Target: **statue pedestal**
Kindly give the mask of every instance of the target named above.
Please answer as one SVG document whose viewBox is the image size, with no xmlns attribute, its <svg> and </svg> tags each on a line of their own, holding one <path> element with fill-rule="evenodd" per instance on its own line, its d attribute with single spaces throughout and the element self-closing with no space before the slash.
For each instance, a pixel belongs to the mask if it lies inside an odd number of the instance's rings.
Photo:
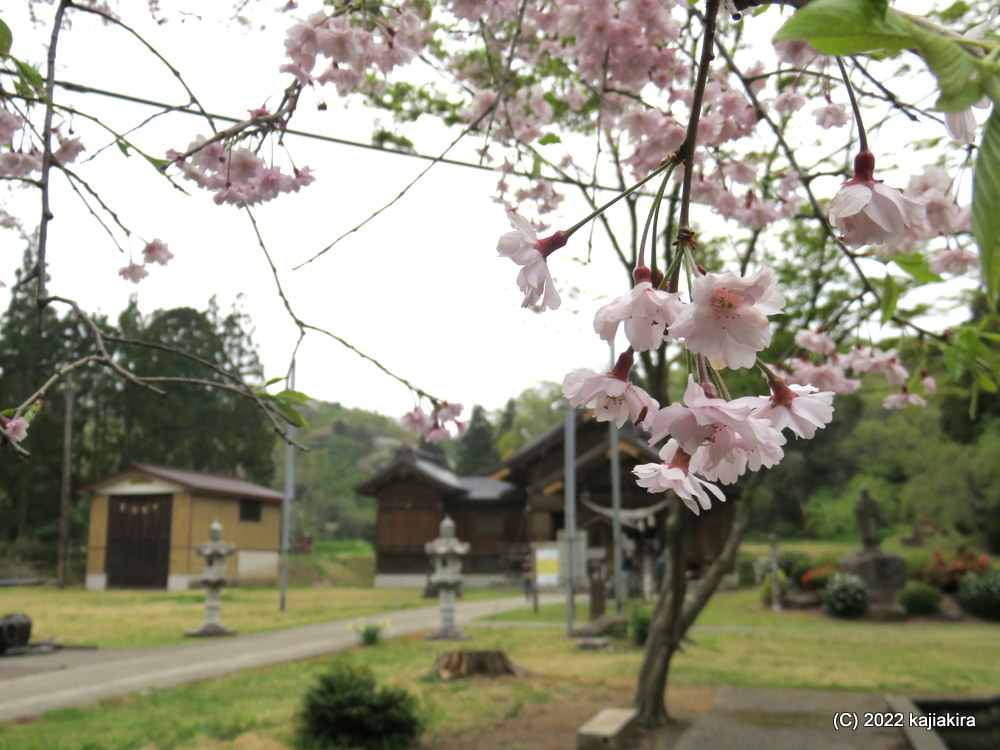
<svg viewBox="0 0 1000 750">
<path fill-rule="evenodd" d="M 907 573 L 906 563 L 901 557 L 874 549 L 870 549 L 852 553 L 840 559 L 839 566 L 843 571 L 859 576 L 869 589 L 869 611 L 875 620 L 889 621 L 905 617 L 905 613 L 895 598 L 906 583 Z"/>
</svg>

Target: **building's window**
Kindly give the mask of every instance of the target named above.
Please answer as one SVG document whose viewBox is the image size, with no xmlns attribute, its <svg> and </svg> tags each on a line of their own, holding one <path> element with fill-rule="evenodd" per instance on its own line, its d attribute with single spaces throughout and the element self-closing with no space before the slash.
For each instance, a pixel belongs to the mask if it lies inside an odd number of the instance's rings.
<svg viewBox="0 0 1000 750">
<path fill-rule="evenodd" d="M 240 499 L 240 521 L 251 522 L 260 522 L 262 515 L 262 502 L 257 500 Z"/>
</svg>

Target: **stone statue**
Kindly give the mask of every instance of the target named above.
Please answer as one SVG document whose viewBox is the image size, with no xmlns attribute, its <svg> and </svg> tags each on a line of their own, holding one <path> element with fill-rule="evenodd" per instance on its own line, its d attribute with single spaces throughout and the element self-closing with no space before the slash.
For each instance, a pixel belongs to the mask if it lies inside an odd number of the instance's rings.
<svg viewBox="0 0 1000 750">
<path fill-rule="evenodd" d="M 863 486 L 859 497 L 854 506 L 854 512 L 862 543 L 863 551 L 878 551 L 879 544 L 878 531 L 881 524 L 881 517 L 878 504 L 869 494 L 867 488 Z"/>
</svg>

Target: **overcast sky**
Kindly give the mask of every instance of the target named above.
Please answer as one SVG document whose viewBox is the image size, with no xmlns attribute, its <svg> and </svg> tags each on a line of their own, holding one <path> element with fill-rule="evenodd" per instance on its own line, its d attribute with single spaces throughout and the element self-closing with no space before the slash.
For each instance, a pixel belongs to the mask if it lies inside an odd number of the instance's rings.
<svg viewBox="0 0 1000 750">
<path fill-rule="evenodd" d="M 497 174 L 440 164 L 400 202 L 323 257 L 298 271 L 290 270 L 395 196 L 427 163 L 415 159 L 288 136 L 286 144 L 296 165 L 312 167 L 317 181 L 295 195 L 281 197 L 254 210 L 295 311 L 308 322 L 336 333 L 426 391 L 451 401 L 500 408 L 509 397 L 542 380 L 560 381 L 569 369 L 605 366 L 609 351 L 591 330 L 595 306 L 626 291 L 626 276 L 599 239 L 587 264 L 584 231 L 549 261 L 564 303 L 560 310 L 539 315 L 521 308 L 514 263 L 496 256 L 496 238 L 510 229 L 502 208 L 491 199 Z M 214 294 L 225 311 L 241 294 L 268 377 L 285 375 L 297 334 L 276 293 L 274 282 L 245 214 L 231 206 L 216 206 L 208 193 L 187 182 L 190 197 L 177 192 L 139 158 L 122 159 L 115 148 L 77 167 L 134 233 L 131 248 L 138 261 L 145 241 L 160 237 L 176 256 L 166 268 L 157 267 L 137 286 L 118 278 L 118 271 L 127 261 L 60 178 L 54 194 L 49 253 L 52 293 L 79 300 L 87 308 L 114 316 L 135 293 L 143 312 L 185 305 L 203 308 Z M 219 22 L 172 21 L 158 26 L 139 8 L 128 20 L 178 68 L 208 111 L 238 117 L 257 106 L 276 105 L 290 77 L 277 72 L 283 60 L 282 38 L 292 17 L 275 14 L 269 29 L 249 31 Z M 92 16 L 73 13 L 73 29 L 60 37 L 58 78 L 102 89 L 178 104 L 187 99 L 169 71 L 122 30 L 104 26 Z M 310 333 L 298 356 L 297 387 L 314 397 L 396 416 L 414 406 L 409 391 L 333 341 Z M 366 143 L 373 117 L 358 102 L 345 109 L 333 91 L 321 91 L 329 110 L 317 112 L 317 95 L 307 90 L 292 125 L 298 129 Z M 199 118 L 176 114 L 156 120 L 134 136 L 155 157 L 172 147 L 182 151 L 195 136 L 209 131 Z M 59 97 L 121 132 L 136 126 L 156 110 L 100 96 L 60 92 Z M 3 11 L 15 34 L 13 53 L 40 65 L 44 57 L 38 42 L 49 29 L 31 30 L 18 9 Z M 24 246 L 12 232 L 0 233 L 0 278 L 10 283 Z M 37 224 L 37 191 L 21 190 L 10 202 L 29 228 Z M 109 138 L 79 117 L 73 122 L 92 156 Z M 446 135 L 425 127 L 416 140 L 421 150 L 432 154 L 447 143 Z M 570 199 L 556 224 L 568 225 L 587 213 L 580 202 Z M 474 140 L 451 155 L 473 161 Z M 274 159 L 288 171 L 287 157 L 276 150 Z M 313 4 L 304 2 L 295 16 L 306 16 Z M 0 289 L 0 305 L 7 307 L 8 291 Z M 53 8 L 39 3 L 39 13 L 50 14 Z"/>
</svg>

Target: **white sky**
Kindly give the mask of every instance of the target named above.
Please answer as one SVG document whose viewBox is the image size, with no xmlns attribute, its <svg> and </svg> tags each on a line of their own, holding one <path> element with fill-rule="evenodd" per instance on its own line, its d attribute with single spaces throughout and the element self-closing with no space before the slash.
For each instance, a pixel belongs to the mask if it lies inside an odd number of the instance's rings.
<svg viewBox="0 0 1000 750">
<path fill-rule="evenodd" d="M 422 389 L 451 401 L 497 409 L 510 397 L 541 380 L 559 380 L 572 368 L 605 366 L 609 352 L 591 329 L 595 301 L 624 293 L 626 276 L 607 247 L 597 242 L 590 266 L 572 259 L 586 254 L 584 230 L 548 263 L 565 302 L 560 310 L 539 315 L 521 309 L 514 264 L 495 255 L 497 236 L 510 229 L 502 208 L 491 200 L 496 174 L 440 164 L 402 201 L 300 272 L 291 269 L 395 196 L 427 163 L 357 148 L 288 137 L 287 144 L 296 165 L 314 169 L 315 184 L 254 209 L 293 306 L 301 317 L 346 339 Z M 176 256 L 136 286 L 119 279 L 117 270 L 127 262 L 68 189 L 54 191 L 49 255 L 52 293 L 76 299 L 86 308 L 114 316 L 137 293 L 142 312 L 187 305 L 202 309 L 214 294 L 224 312 L 241 293 L 268 377 L 285 375 L 296 334 L 275 292 L 273 280 L 245 215 L 233 206 L 215 206 L 210 194 L 187 182 L 190 198 L 174 190 L 137 156 L 124 161 L 114 148 L 91 163 L 75 165 L 135 233 L 131 246 L 138 261 L 144 241 L 159 237 Z M 290 77 L 278 73 L 289 16 L 274 15 L 272 28 L 249 33 L 227 24 L 172 21 L 157 27 L 142 8 L 127 19 L 173 63 L 210 112 L 239 117 L 260 104 L 276 105 Z M 60 79 L 181 105 L 186 97 L 169 72 L 120 29 L 103 27 L 95 17 L 74 13 L 74 28 L 59 39 Z M 311 332 L 299 354 L 296 386 L 311 396 L 396 416 L 414 404 L 408 390 L 332 341 Z M 346 110 L 332 91 L 321 91 L 330 110 L 317 113 L 313 91 L 305 92 L 293 128 L 367 143 L 372 116 L 357 102 Z M 161 157 L 167 148 L 182 149 L 208 126 L 192 116 L 174 115 L 143 129 L 135 138 L 150 154 Z M 97 96 L 60 93 L 61 99 L 96 114 L 117 131 L 132 128 L 156 110 Z M 14 54 L 38 64 L 43 54 L 32 41 L 48 29 L 32 30 L 17 9 L 2 12 L 14 32 Z M 10 283 L 24 247 L 13 232 L 0 233 L 0 278 Z M 37 191 L 25 190 L 8 210 L 25 218 L 29 229 L 37 223 Z M 88 148 L 82 160 L 109 140 L 79 118 L 75 123 Z M 435 153 L 448 139 L 426 128 L 417 143 L 420 152 Z M 587 211 L 570 199 L 556 224 L 569 225 Z M 474 141 L 451 156 L 473 161 Z M 305 17 L 315 3 L 304 2 L 294 16 Z M 8 291 L 0 289 L 0 306 L 7 307 Z M 275 161 L 288 170 L 287 158 L 278 152 Z M 40 14 L 52 14 L 52 7 L 38 4 Z M 572 287 L 588 290 L 577 298 Z"/>
</svg>

